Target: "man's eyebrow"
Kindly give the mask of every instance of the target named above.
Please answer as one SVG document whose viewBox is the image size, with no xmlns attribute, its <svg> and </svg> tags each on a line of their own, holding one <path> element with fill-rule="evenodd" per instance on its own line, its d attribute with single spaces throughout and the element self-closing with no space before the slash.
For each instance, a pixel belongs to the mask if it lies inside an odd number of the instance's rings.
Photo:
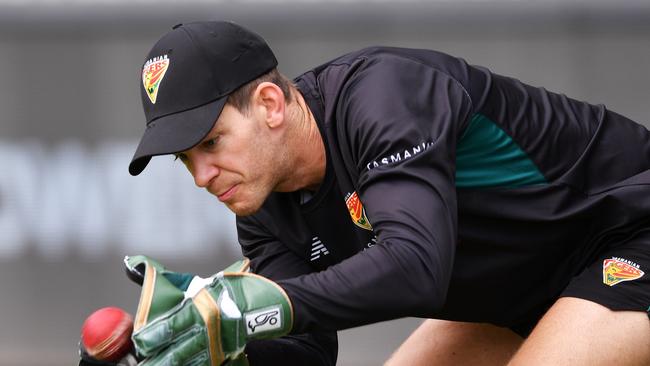
<svg viewBox="0 0 650 366">
<path fill-rule="evenodd" d="M 216 129 L 209 132 L 208 133 L 197 145 L 202 144 L 208 141 L 213 140 L 217 138 L 221 135 L 221 130 L 217 129 Z"/>
<path fill-rule="evenodd" d="M 213 138 L 213 131 L 211 131 L 206 134 L 206 136 L 197 143 L 197 145 L 201 144 Z"/>
</svg>

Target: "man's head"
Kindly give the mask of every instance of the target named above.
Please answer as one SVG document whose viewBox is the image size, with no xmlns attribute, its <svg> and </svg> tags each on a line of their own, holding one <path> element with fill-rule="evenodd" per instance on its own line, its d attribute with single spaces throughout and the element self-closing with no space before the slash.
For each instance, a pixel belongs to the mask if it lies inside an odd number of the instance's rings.
<svg viewBox="0 0 650 366">
<path fill-rule="evenodd" d="M 147 124 L 146 129 L 129 167 L 131 175 L 138 175 L 146 167 L 152 156 L 176 153 L 190 148 L 200 142 L 213 127 L 231 94 L 243 86 L 275 69 L 277 61 L 272 51 L 260 36 L 236 24 L 227 22 L 195 22 L 176 26 L 156 43 L 147 56 L 142 71 L 141 96 Z"/>
<path fill-rule="evenodd" d="M 177 26 L 154 46 L 143 67 L 142 98 L 147 120 L 147 128 L 129 168 L 132 175 L 140 174 L 153 155 L 173 154 L 184 163 L 192 175 L 196 185 L 209 191 L 238 215 L 248 215 L 257 211 L 272 191 L 290 191 L 317 186 L 325 173 L 325 152 L 316 124 L 302 97 L 290 80 L 279 73 L 275 67 L 277 63 L 271 51 L 261 38 L 231 23 L 209 22 Z"/>
</svg>

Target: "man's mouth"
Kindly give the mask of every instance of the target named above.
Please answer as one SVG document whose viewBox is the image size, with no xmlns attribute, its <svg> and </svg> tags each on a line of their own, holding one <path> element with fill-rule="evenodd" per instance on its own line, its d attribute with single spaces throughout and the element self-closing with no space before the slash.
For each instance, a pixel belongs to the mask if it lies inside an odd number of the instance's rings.
<svg viewBox="0 0 650 366">
<path fill-rule="evenodd" d="M 217 195 L 217 198 L 222 202 L 224 202 L 231 198 L 235 193 L 237 189 L 238 185 L 236 184 L 234 185 L 222 193 Z"/>
</svg>

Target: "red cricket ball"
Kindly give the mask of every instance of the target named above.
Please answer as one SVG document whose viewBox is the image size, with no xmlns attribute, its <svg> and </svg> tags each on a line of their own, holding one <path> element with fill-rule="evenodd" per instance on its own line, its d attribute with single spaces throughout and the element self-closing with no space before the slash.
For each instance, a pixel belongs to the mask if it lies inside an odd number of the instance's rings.
<svg viewBox="0 0 650 366">
<path fill-rule="evenodd" d="M 131 315 L 125 311 L 117 307 L 105 307 L 94 312 L 84 321 L 81 331 L 81 341 L 87 352 L 90 356 L 98 360 L 105 361 L 118 361 L 128 353 L 133 347 L 131 339 L 131 335 L 133 331 L 133 319 Z"/>
</svg>

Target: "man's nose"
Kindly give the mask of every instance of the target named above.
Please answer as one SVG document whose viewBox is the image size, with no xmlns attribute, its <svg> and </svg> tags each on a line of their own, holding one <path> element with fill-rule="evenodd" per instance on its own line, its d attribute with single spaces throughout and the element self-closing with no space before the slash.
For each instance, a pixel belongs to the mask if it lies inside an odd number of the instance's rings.
<svg viewBox="0 0 650 366">
<path fill-rule="evenodd" d="M 212 164 L 208 163 L 195 162 L 193 165 L 193 175 L 196 186 L 202 188 L 206 188 L 210 185 L 211 181 L 217 177 L 220 172 L 219 168 Z"/>
</svg>

